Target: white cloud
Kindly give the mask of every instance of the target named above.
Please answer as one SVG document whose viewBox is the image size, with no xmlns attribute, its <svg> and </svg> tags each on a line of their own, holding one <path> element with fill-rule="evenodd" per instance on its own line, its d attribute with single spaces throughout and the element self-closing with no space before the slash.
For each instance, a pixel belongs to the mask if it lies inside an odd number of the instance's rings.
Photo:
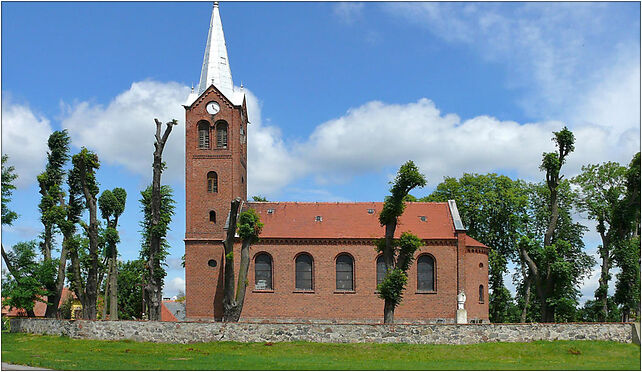
<svg viewBox="0 0 642 372">
<path fill-rule="evenodd" d="M 132 172 L 140 175 L 151 181 L 155 128 L 154 117 L 164 122 L 177 118 L 179 125 L 174 127 L 163 152 L 163 159 L 167 164 L 167 169 L 163 174 L 165 182 L 179 181 L 184 178 L 184 109 L 181 105 L 189 93 L 189 88 L 174 82 L 164 83 L 152 81 L 134 82 L 130 88 L 113 99 L 107 106 L 85 102 L 67 105 L 62 127 L 67 128 L 75 146 L 84 146 L 96 152 L 103 163 L 120 165 Z"/>
<path fill-rule="evenodd" d="M 166 281 L 165 285 L 163 289 L 163 293 L 165 297 L 170 297 L 181 291 L 184 293 L 185 289 L 185 280 L 181 277 L 175 277 L 170 280 Z"/>
<path fill-rule="evenodd" d="M 335 16 L 339 17 L 343 22 L 348 23 L 353 23 L 357 19 L 361 17 L 364 5 L 363 3 L 353 2 L 339 2 L 334 4 L 333 8 L 333 12 Z"/>
<path fill-rule="evenodd" d="M 7 154 L 9 158 L 8 164 L 13 165 L 18 176 L 15 182 L 16 187 L 22 188 L 36 181 L 37 175 L 43 171 L 46 162 L 47 142 L 52 130 L 49 120 L 35 113 L 26 105 L 18 104 L 11 101 L 9 94 L 5 93 L 2 102 L 2 154 Z"/>
</svg>

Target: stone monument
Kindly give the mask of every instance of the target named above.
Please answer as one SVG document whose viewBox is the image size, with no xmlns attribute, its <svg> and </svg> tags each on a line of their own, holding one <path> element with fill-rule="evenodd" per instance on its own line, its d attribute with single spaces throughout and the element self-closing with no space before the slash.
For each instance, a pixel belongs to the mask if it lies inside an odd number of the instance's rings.
<svg viewBox="0 0 642 372">
<path fill-rule="evenodd" d="M 465 302 L 466 300 L 466 296 L 463 290 L 458 294 L 457 299 L 458 306 L 456 314 L 456 323 L 459 324 L 466 324 L 467 322 L 467 312 L 464 307 Z"/>
</svg>

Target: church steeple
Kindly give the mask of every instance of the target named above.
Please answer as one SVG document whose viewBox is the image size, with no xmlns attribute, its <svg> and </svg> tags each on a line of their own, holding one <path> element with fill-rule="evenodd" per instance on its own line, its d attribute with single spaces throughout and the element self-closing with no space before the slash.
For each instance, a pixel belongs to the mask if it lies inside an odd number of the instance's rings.
<svg viewBox="0 0 642 372">
<path fill-rule="evenodd" d="M 218 2 L 214 2 L 205 52 L 197 94 L 198 97 L 212 84 L 230 100 L 234 100 L 233 93 L 233 83 L 222 24 L 219 12 Z"/>
</svg>

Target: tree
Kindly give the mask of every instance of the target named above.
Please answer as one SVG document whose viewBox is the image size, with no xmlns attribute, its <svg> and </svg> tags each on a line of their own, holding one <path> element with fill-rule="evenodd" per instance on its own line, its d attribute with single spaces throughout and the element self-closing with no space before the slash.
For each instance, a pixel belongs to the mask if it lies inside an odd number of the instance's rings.
<svg viewBox="0 0 642 372">
<path fill-rule="evenodd" d="M 465 173 L 460 179 L 446 177 L 428 197 L 420 199 L 420 201 L 439 202 L 445 202 L 449 200 L 455 200 L 463 222 L 467 229 L 467 234 L 489 246 L 491 250 L 489 254 L 489 317 L 491 322 L 495 323 L 516 321 L 515 316 L 516 309 L 509 291 L 504 284 L 503 276 L 508 270 L 508 262 L 517 260 L 517 245 L 520 235 L 525 232 L 527 215 L 528 193 L 526 185 L 520 180 L 515 181 L 505 176 L 494 174 L 481 175 Z"/>
<path fill-rule="evenodd" d="M 141 199 L 139 200 L 143 214 L 143 220 L 141 221 L 142 233 L 142 237 L 140 257 L 145 263 L 146 272 L 144 277 L 145 299 L 145 303 L 149 309 L 148 313 L 150 320 L 160 320 L 160 307 L 162 303 L 162 290 L 166 273 L 164 268 L 169 246 L 166 240 L 167 233 L 171 219 L 174 214 L 175 202 L 173 198 L 171 186 L 163 185 L 160 190 L 161 195 L 160 204 L 160 214 L 157 225 L 153 225 L 152 218 L 152 185 L 141 192 Z M 159 240 L 160 248 L 153 251 L 151 241 L 154 234 Z"/>
<path fill-rule="evenodd" d="M 13 185 L 13 181 L 19 177 L 15 172 L 15 167 L 6 165 L 8 161 L 8 155 L 3 154 L 1 158 L 1 211 L 2 225 L 12 225 L 13 221 L 18 217 L 17 213 L 9 209 L 8 204 L 11 201 L 11 197 L 16 187 Z"/>
<path fill-rule="evenodd" d="M 525 253 L 531 262 L 524 265 L 529 269 L 517 291 L 524 309 L 521 316 L 525 317 L 531 307 L 539 310 L 539 314 L 533 316 L 531 320 L 547 322 L 560 321 L 573 321 L 576 316 L 575 311 L 580 293 L 579 288 L 582 282 L 590 273 L 595 260 L 584 252 L 583 234 L 588 229 L 572 220 L 573 206 L 578 196 L 572 190 L 569 181 L 564 180 L 559 183 L 557 191 L 558 199 L 558 218 L 554 235 L 554 243 L 548 246 L 543 245 L 543 238 L 548 228 L 550 217 L 550 190 L 545 184 L 530 184 L 528 231 L 518 242 L 519 253 Z M 529 288 L 533 289 L 537 295 L 537 299 L 527 301 L 526 295 Z"/>
<path fill-rule="evenodd" d="M 37 241 L 33 240 L 28 242 L 20 242 L 13 246 L 11 251 L 2 253 L 11 274 L 3 284 L 2 290 L 3 302 L 3 306 L 8 306 L 12 308 L 24 309 L 29 317 L 35 317 L 33 310 L 36 301 L 45 302 L 42 297 L 47 294 L 47 290 L 43 286 L 42 279 L 46 279 L 46 275 L 51 273 L 52 266 L 48 265 L 51 261 L 38 262 L 36 249 L 37 245 Z"/>
<path fill-rule="evenodd" d="M 162 199 L 161 174 L 165 167 L 165 163 L 162 160 L 162 154 L 167 140 L 174 126 L 178 124 L 175 119 L 166 123 L 166 127 L 164 132 L 161 137 L 161 132 L 162 122 L 155 118 L 156 128 L 153 158 L 153 171 L 150 206 L 149 210 L 150 216 L 148 229 L 146 231 L 149 247 L 148 252 L 148 275 L 149 281 L 146 286 L 147 295 L 145 296 L 150 300 L 149 304 L 150 308 L 150 320 L 161 320 L 162 286 L 164 275 L 161 277 L 155 272 L 159 267 L 158 255 L 162 255 L 162 244 L 173 212 L 164 216 L 170 218 L 165 222 L 162 221 Z"/>
<path fill-rule="evenodd" d="M 109 266 L 105 292 L 107 295 L 107 288 L 110 288 L 110 320 L 118 320 L 118 258 L 117 245 L 120 241 L 117 229 L 119 216 L 124 212 L 127 194 L 125 190 L 121 188 L 115 188 L 111 191 L 106 189 L 98 199 L 98 203 L 102 218 L 106 220 L 106 227 L 103 233 L 104 235 L 103 239 L 105 243 L 105 254 L 109 259 Z M 103 319 L 105 319 L 106 307 L 106 303 L 103 312 Z M 105 302 L 108 300 L 105 295 Z"/>
<path fill-rule="evenodd" d="M 386 275 L 378 286 L 379 295 L 384 301 L 384 324 L 394 323 L 394 310 L 401 303 L 403 291 L 407 282 L 407 271 L 414 257 L 414 253 L 423 243 L 419 238 L 409 232 L 402 233 L 399 239 L 394 239 L 395 232 L 399 218 L 403 213 L 405 206 L 404 199 L 413 188 L 425 186 L 426 182 L 425 176 L 421 174 L 416 166 L 412 161 L 408 161 L 400 167 L 393 185 L 390 190 L 391 195 L 386 197 L 379 218 L 380 225 L 385 227 L 385 238 L 376 242 L 376 249 L 383 254 L 386 271 Z"/>
<path fill-rule="evenodd" d="M 240 199 L 236 198 L 231 203 L 229 225 L 225 242 L 224 241 L 225 257 L 225 273 L 223 306 L 224 312 L 223 317 L 223 321 L 228 322 L 238 322 L 242 311 L 248 282 L 247 278 L 250 258 L 249 253 L 251 245 L 257 242 L 263 226 L 258 215 L 254 209 L 250 209 L 241 213 L 238 218 L 238 229 L 234 228 L 236 225 L 236 216 L 240 203 Z M 236 286 L 236 294 L 234 295 L 235 288 L 234 283 L 234 261 L 233 248 L 235 233 L 237 230 L 242 242 L 238 282 Z"/>
<path fill-rule="evenodd" d="M 96 304 L 98 295 L 99 253 L 99 223 L 97 217 L 97 196 L 99 189 L 95 176 L 95 172 L 100 166 L 97 155 L 83 147 L 79 153 L 73 156 L 72 160 L 73 166 L 71 177 L 73 178 L 75 185 L 79 187 L 89 213 L 89 225 L 80 219 L 79 222 L 83 228 L 87 236 L 88 242 L 88 266 L 84 289 L 80 272 L 79 249 L 79 242 L 73 242 L 71 254 L 76 293 L 83 306 L 83 317 L 87 319 L 95 320 L 97 315 L 96 310 Z"/>
<path fill-rule="evenodd" d="M 554 132 L 554 140 L 558 152 L 543 153 L 542 162 L 539 169 L 546 172 L 546 186 L 548 192 L 545 196 L 546 204 L 545 214 L 547 223 L 542 243 L 532 234 L 523 237 L 518 245 L 520 256 L 528 270 L 525 287 L 529 290 L 532 282 L 538 295 L 542 321 L 547 322 L 555 321 L 555 310 L 568 308 L 575 299 L 573 295 L 577 290 L 574 285 L 578 279 L 583 277 L 587 271 L 587 266 L 592 264 L 591 258 L 575 245 L 569 242 L 568 239 L 578 239 L 577 234 L 565 237 L 559 235 L 558 221 L 560 217 L 559 198 L 559 187 L 563 177 L 560 172 L 566 158 L 574 149 L 575 136 L 565 126 L 560 132 Z M 525 303 L 525 311 L 531 298 L 527 297 Z M 535 211 L 542 216 L 542 209 Z"/>
<path fill-rule="evenodd" d="M 142 290 L 141 285 L 143 281 L 146 270 L 146 261 L 141 259 L 122 262 L 118 262 L 118 310 L 120 319 L 142 319 Z"/>
<path fill-rule="evenodd" d="M 617 208 L 626 191 L 625 182 L 625 176 L 626 168 L 614 162 L 607 162 L 600 165 L 591 165 L 583 166 L 581 174 L 573 178 L 572 182 L 580 187 L 581 192 L 577 203 L 580 211 L 588 212 L 588 217 L 597 222 L 596 228 L 602 240 L 602 245 L 598 247 L 599 253 L 602 260 L 599 286 L 595 293 L 596 300 L 602 305 L 598 317 L 601 321 L 606 321 L 608 314 L 608 283 L 611 277 L 610 272 L 613 262 L 613 252 L 617 237 L 612 228 L 615 214 L 619 212 Z"/>
<path fill-rule="evenodd" d="M 268 202 L 268 201 L 264 196 L 260 195 L 254 195 L 256 196 L 252 196 L 253 201 L 258 202 Z"/>
<path fill-rule="evenodd" d="M 632 311 L 639 318 L 640 304 L 640 185 L 640 151 L 633 158 L 626 172 L 626 196 L 619 202 L 618 211 L 614 219 L 614 230 L 618 240 L 614 250 L 614 260 L 621 270 L 617 277 L 614 299 L 621 306 L 622 320 L 628 322 Z"/>
</svg>

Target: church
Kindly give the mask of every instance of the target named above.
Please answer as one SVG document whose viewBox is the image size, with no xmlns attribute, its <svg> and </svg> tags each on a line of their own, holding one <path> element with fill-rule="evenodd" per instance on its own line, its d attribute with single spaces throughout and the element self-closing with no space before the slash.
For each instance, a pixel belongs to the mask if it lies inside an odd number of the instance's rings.
<svg viewBox="0 0 642 372">
<path fill-rule="evenodd" d="M 386 273 L 383 258 L 374 248 L 373 240 L 384 237 L 384 228 L 379 224 L 378 216 L 383 206 L 382 202 L 257 202 L 247 201 L 247 136 L 248 118 L 245 96 L 242 89 L 234 88 L 218 3 L 214 3 L 199 84 L 185 102 L 185 152 L 186 218 L 185 243 L 186 315 L 188 320 L 222 319 L 224 239 L 230 200 L 240 197 L 244 209 L 255 208 L 264 225 L 259 242 L 251 246 L 247 293 L 240 321 L 370 323 L 382 323 L 384 303 L 378 296 L 376 287 Z M 409 202 L 397 228 L 397 238 L 403 231 L 411 231 L 424 242 L 408 272 L 408 280 L 402 303 L 395 309 L 395 323 L 488 323 L 488 247 L 467 235 L 454 201 L 443 203 Z M 236 244 L 234 257 L 240 257 L 240 244 Z M 466 316 L 462 322 L 459 312 L 465 309 Z M 239 262 L 235 259 L 237 276 Z"/>
</svg>

